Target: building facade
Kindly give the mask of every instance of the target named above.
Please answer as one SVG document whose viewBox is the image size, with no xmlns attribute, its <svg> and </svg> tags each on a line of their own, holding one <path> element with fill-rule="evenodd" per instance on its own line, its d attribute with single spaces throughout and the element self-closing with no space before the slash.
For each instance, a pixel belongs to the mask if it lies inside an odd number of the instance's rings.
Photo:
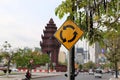
<svg viewBox="0 0 120 80">
<path fill-rule="evenodd" d="M 76 51 L 77 55 L 76 53 L 76 57 L 77 59 L 79 55 L 80 57 L 79 58 L 81 59 L 78 59 L 82 61 L 81 62 L 86 63 L 90 61 L 95 62 L 93 63 L 98 63 L 99 61 L 99 54 L 102 53 L 102 49 L 100 47 L 98 42 L 97 44 L 97 42 L 92 45 L 89 45 L 88 41 L 86 40 L 81 41 L 79 42 L 83 42 L 78 44 L 77 42 L 76 46 L 77 44 L 76 49 L 79 47 L 80 48 L 78 49 L 83 48 L 83 52 L 82 53 L 78 55 L 78 53 L 80 52 Z M 83 59 L 84 60 L 82 60 L 82 59 Z"/>
<path fill-rule="evenodd" d="M 84 52 L 83 48 L 76 48 L 75 53 L 75 62 L 78 64 L 84 64 L 84 56 L 83 52 Z"/>
<path fill-rule="evenodd" d="M 58 60 L 58 62 L 63 64 L 66 63 L 66 53 L 64 51 L 60 51 L 58 57 L 59 55 Z"/>
</svg>

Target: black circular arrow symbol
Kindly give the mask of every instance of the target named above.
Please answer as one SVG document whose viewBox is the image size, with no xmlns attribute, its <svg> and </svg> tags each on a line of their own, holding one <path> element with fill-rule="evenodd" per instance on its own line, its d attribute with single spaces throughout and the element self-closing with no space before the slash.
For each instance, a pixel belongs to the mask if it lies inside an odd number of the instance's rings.
<svg viewBox="0 0 120 80">
<path fill-rule="evenodd" d="M 60 37 L 64 44 L 65 41 L 66 43 L 66 39 L 62 37 L 62 30 L 60 33 Z"/>
<path fill-rule="evenodd" d="M 75 35 L 69 40 L 68 41 L 69 42 L 70 42 L 74 41 L 78 33 L 76 31 L 72 34 Z M 60 33 L 60 37 L 63 43 L 67 41 L 65 37 L 64 39 L 63 37 L 62 34 L 63 31 L 61 29 Z M 66 25 L 68 26 L 64 26 L 63 29 L 63 30 L 67 30 L 65 29 L 70 28 L 74 30 L 75 28 L 71 25 Z"/>
<path fill-rule="evenodd" d="M 65 27 L 64 25 L 63 30 L 67 30 L 65 29 L 70 28 L 74 30 L 75 28 L 73 26 L 69 25 L 66 26 Z"/>
<path fill-rule="evenodd" d="M 72 33 L 74 34 L 73 38 L 69 40 L 68 41 L 68 42 L 72 42 L 76 37 L 77 36 L 77 32 Z"/>
</svg>

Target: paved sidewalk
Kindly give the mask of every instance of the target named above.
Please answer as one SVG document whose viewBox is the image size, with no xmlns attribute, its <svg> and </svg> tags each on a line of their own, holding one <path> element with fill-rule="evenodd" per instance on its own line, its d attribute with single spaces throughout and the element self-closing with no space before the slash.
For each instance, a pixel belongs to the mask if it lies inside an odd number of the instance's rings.
<svg viewBox="0 0 120 80">
<path fill-rule="evenodd" d="M 38 72 L 34 73 L 36 72 L 32 73 L 32 79 L 31 80 L 36 78 L 45 77 L 55 76 L 64 75 L 66 73 L 62 72 L 53 72 L 49 73 L 41 72 L 42 73 Z M 0 76 L 0 80 L 21 80 L 25 78 L 25 72 L 23 73 L 19 73 L 21 72 L 14 74 L 10 74 L 9 77 L 6 77 L 6 75 L 2 75 Z M 120 80 L 120 75 L 118 79 L 117 79 L 113 77 L 112 77 L 108 80 Z"/>
<path fill-rule="evenodd" d="M 108 80 L 120 80 L 120 75 L 118 75 L 118 78 L 114 78 L 116 77 L 114 76 Z"/>
<path fill-rule="evenodd" d="M 120 78 L 116 79 L 117 78 L 111 78 L 108 80 L 120 80 Z"/>
<path fill-rule="evenodd" d="M 0 80 L 21 80 L 25 78 L 25 73 L 19 73 L 17 74 L 12 75 L 14 74 L 9 75 L 9 77 L 6 77 L 6 75 L 0 76 Z M 43 77 L 47 77 L 54 76 L 63 75 L 65 73 L 59 72 L 54 72 L 50 73 L 32 73 L 32 79 L 37 78 Z"/>
</svg>

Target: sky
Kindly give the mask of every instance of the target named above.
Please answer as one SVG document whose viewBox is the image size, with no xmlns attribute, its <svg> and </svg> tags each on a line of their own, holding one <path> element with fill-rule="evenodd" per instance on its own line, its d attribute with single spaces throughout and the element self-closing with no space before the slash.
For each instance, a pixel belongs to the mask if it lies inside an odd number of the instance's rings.
<svg viewBox="0 0 120 80">
<path fill-rule="evenodd" d="M 63 24 L 66 19 L 65 16 L 63 19 L 59 19 L 58 16 L 55 15 L 55 9 L 60 3 L 61 5 L 62 0 L 0 0 L 0 46 L 2 46 L 5 41 L 8 41 L 11 45 L 13 47 L 19 48 L 28 47 L 32 48 L 36 47 L 40 47 L 41 36 L 43 33 L 43 31 L 48 22 L 49 22 L 50 18 L 53 18 L 54 22 L 58 28 Z"/>
</svg>

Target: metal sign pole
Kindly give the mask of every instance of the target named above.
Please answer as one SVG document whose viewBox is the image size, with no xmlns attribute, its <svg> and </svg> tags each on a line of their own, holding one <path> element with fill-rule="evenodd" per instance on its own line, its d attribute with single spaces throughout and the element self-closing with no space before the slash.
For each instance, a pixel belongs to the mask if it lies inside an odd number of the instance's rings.
<svg viewBox="0 0 120 80">
<path fill-rule="evenodd" d="M 75 75 L 76 77 L 75 70 L 75 64 L 74 60 L 75 56 L 75 46 L 74 45 L 78 39 L 82 36 L 83 32 L 81 29 L 80 31 L 80 29 L 74 22 L 75 18 L 74 20 L 74 15 L 72 14 L 70 14 L 70 19 L 72 16 L 72 20 L 69 19 L 65 22 L 64 23 L 58 30 L 55 34 L 54 36 L 69 50 L 70 50 L 68 56 L 68 73 L 64 75 L 69 78 L 67 79 L 70 80 L 75 80 Z M 68 34 L 69 33 L 73 33 L 73 35 L 66 37 L 62 34 Z M 74 0 L 73 1 L 72 11 L 74 12 L 75 4 Z M 69 29 L 69 28 L 73 30 L 72 31 L 70 30 Z"/>
<path fill-rule="evenodd" d="M 68 80 L 70 80 L 70 76 L 71 68 L 71 62 L 70 64 L 71 60 L 71 55 L 69 50 L 68 59 L 68 70 L 67 74 L 68 76 Z"/>
<path fill-rule="evenodd" d="M 74 45 L 70 52 L 70 56 L 71 54 L 70 59 L 71 57 L 71 63 L 70 61 L 71 65 L 70 76 L 70 80 L 75 80 L 75 75 L 74 77 L 75 73 L 75 68 L 74 63 L 75 65 L 74 58 L 75 51 L 75 47 Z"/>
<path fill-rule="evenodd" d="M 75 71 L 74 60 L 74 56 L 75 46 L 73 46 L 73 48 L 69 51 L 68 58 L 68 70 L 67 74 L 68 80 L 75 80 L 75 76 L 73 75 L 75 75 Z"/>
<path fill-rule="evenodd" d="M 75 75 L 74 77 L 75 73 L 75 65 L 74 67 L 75 63 L 74 61 L 75 53 L 75 45 L 74 45 L 71 50 L 70 53 L 71 57 L 70 55 L 71 60 L 70 64 L 71 62 L 71 69 L 70 76 L 70 80 L 75 80 Z M 73 0 L 72 10 L 74 13 L 74 10 L 75 6 L 74 8 L 75 4 Z M 73 22 L 75 18 L 74 17 L 73 15 Z"/>
</svg>

